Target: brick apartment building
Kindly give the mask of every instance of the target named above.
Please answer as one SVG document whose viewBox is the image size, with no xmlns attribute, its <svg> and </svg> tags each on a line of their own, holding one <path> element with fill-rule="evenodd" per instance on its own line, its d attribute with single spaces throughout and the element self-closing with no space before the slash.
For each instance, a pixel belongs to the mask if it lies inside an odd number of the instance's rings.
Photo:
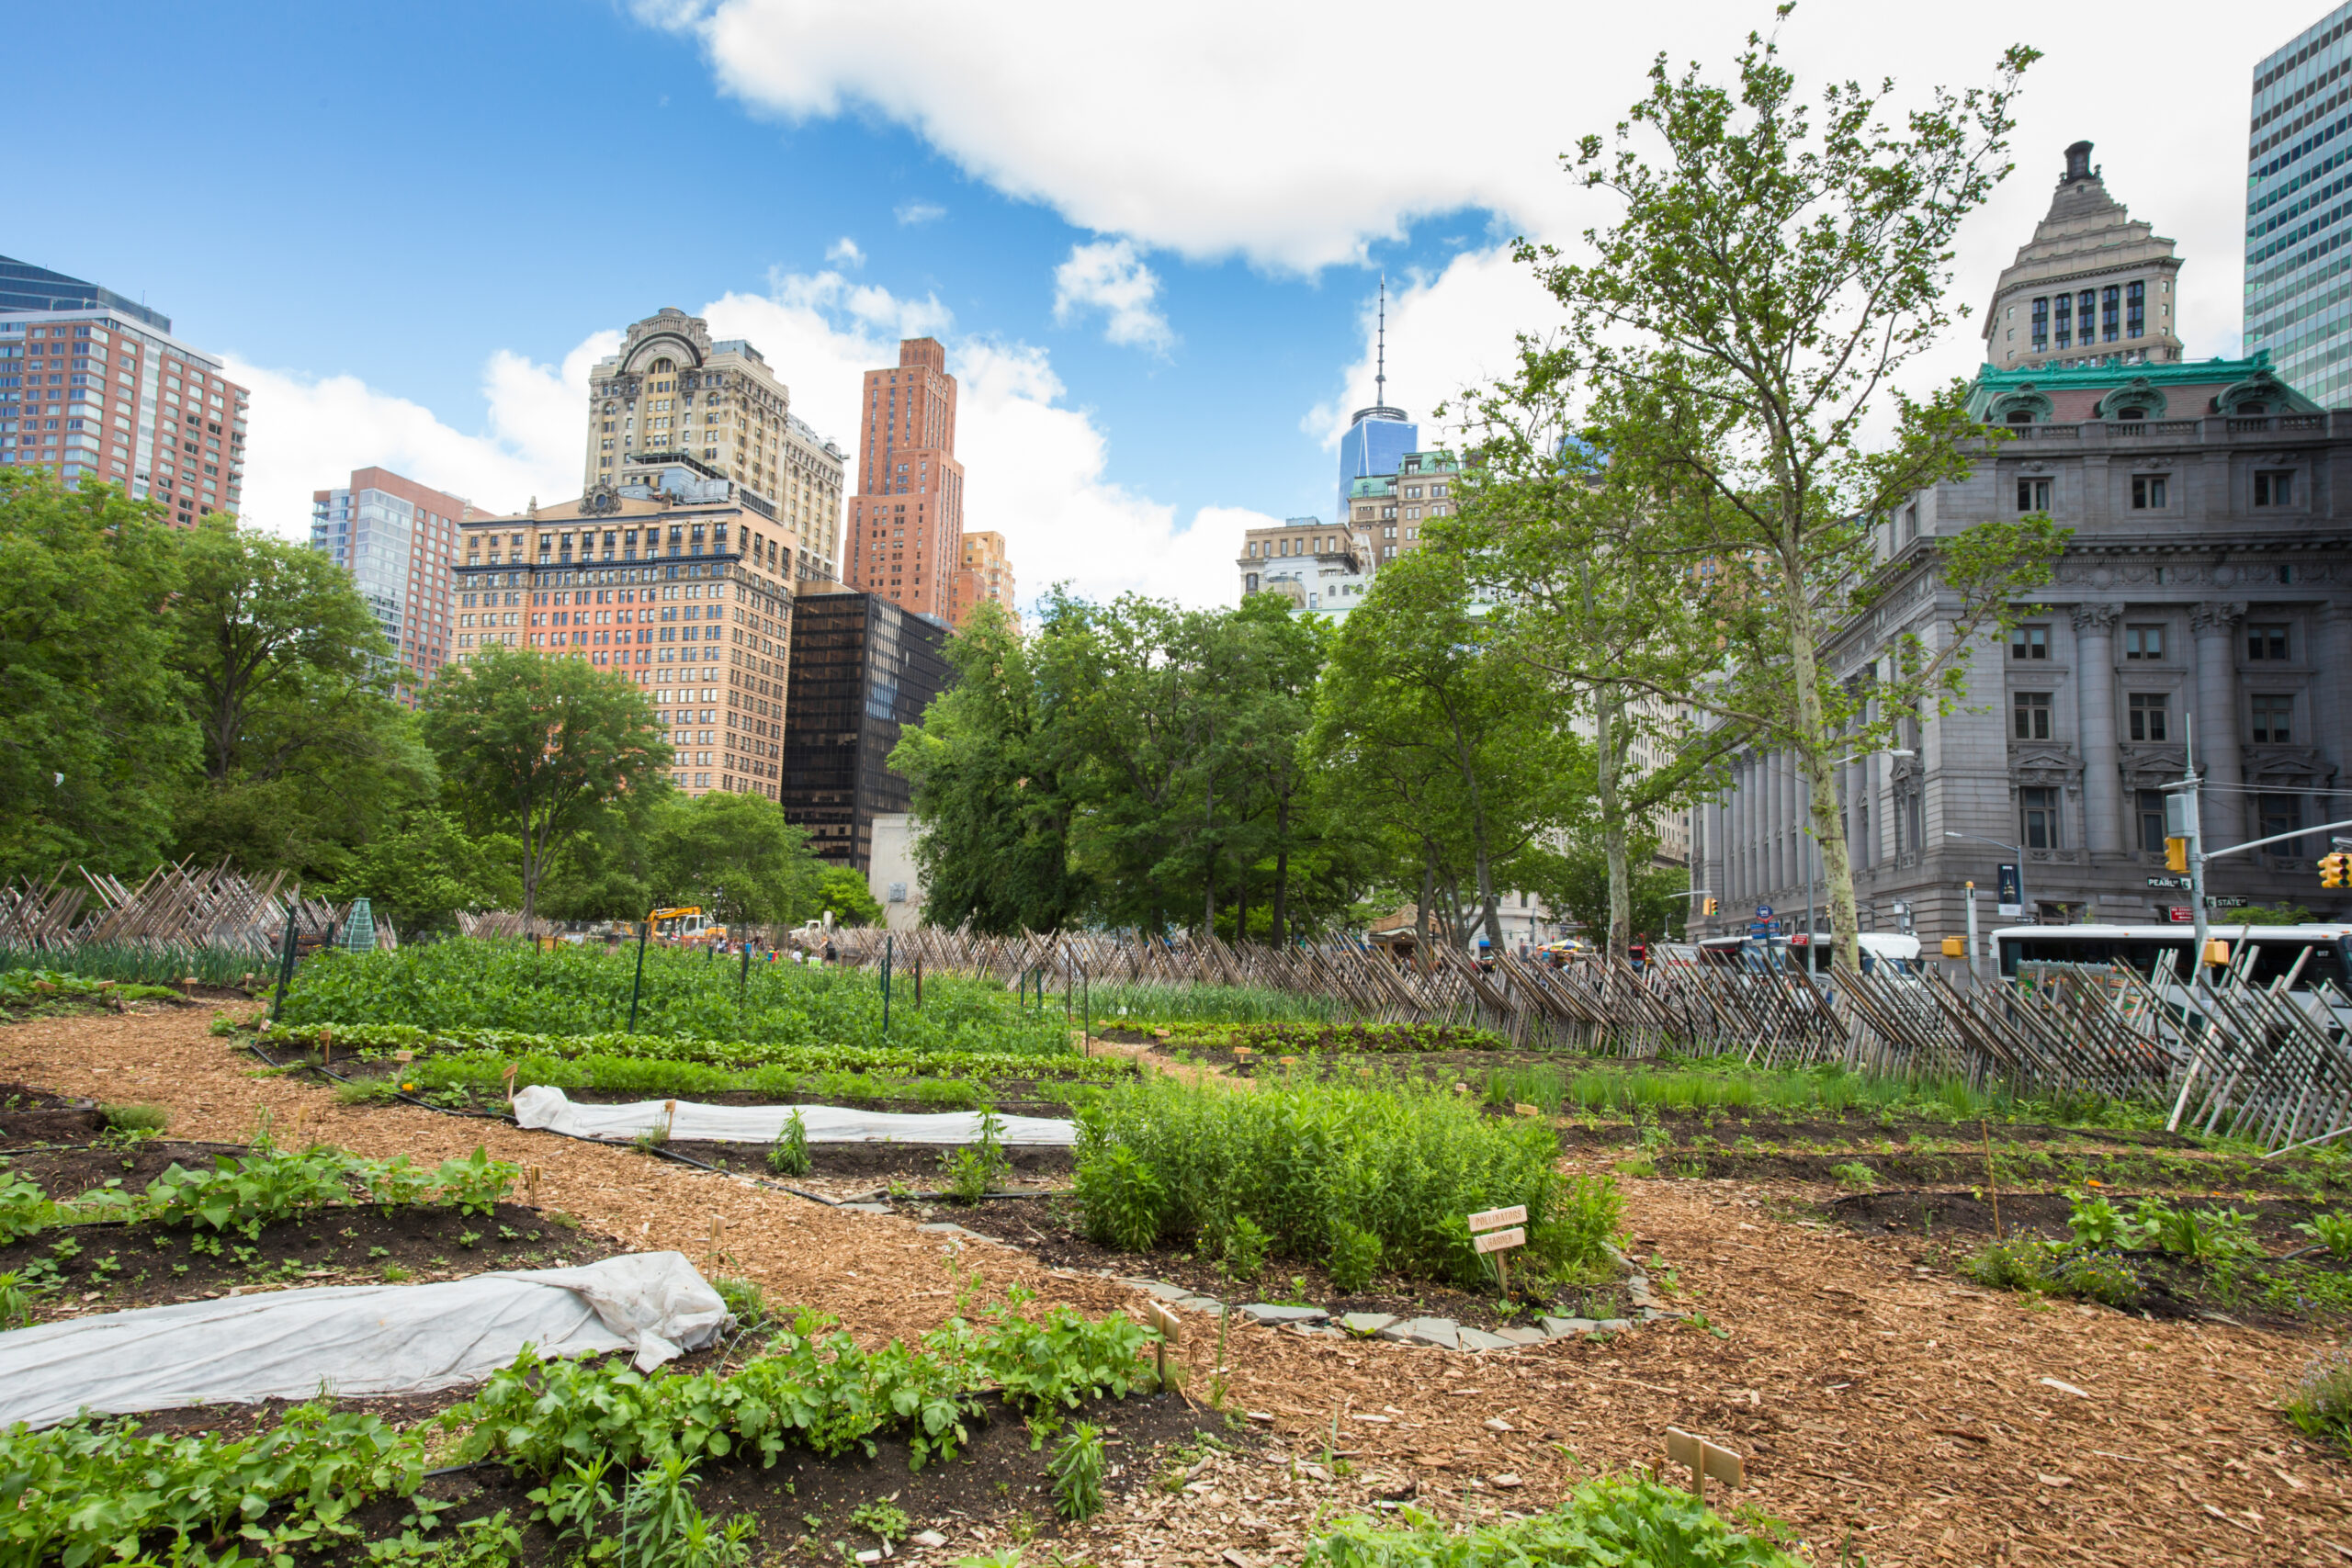
<svg viewBox="0 0 2352 1568">
<path fill-rule="evenodd" d="M 846 582 L 943 625 L 952 622 L 955 574 L 961 569 L 965 473 L 954 452 L 957 383 L 944 369 L 944 349 L 935 339 L 902 340 L 899 366 L 867 372 L 865 377 L 857 492 L 851 500 Z"/>
</svg>

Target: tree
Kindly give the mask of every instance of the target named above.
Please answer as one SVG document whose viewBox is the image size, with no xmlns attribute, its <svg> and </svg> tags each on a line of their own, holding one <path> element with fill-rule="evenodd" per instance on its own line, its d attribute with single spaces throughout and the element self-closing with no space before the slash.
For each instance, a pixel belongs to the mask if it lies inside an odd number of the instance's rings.
<svg viewBox="0 0 2352 1568">
<path fill-rule="evenodd" d="M 910 781 L 918 836 L 913 853 L 925 876 L 925 917 L 935 923 L 1003 935 L 1025 930 L 1055 931 L 1079 916 L 1089 897 L 1088 881 L 1071 866 L 1069 840 L 1072 806 L 1041 735 L 1052 705 L 1040 692 L 1030 652 L 999 606 L 984 603 L 944 648 L 956 677 L 928 708 L 921 723 L 904 729 L 888 765 Z"/>
<path fill-rule="evenodd" d="M 882 906 L 873 896 L 865 879 L 850 867 L 826 866 L 821 874 L 817 887 L 822 911 L 832 913 L 836 926 L 857 926 L 880 924 L 885 917 Z"/>
<path fill-rule="evenodd" d="M 781 805 L 762 795 L 718 792 L 695 797 L 672 796 L 652 816 L 651 859 L 656 897 L 665 902 L 700 904 L 731 928 L 744 924 L 792 924 L 814 917 L 820 909 L 823 866 L 808 850 L 808 833 L 786 819 Z"/>
<path fill-rule="evenodd" d="M 1690 691 L 1722 661 L 1710 624 L 1695 612 L 1706 561 L 1682 525 L 1669 475 L 1657 475 L 1642 461 L 1650 415 L 1643 398 L 1603 384 L 1593 405 L 1579 409 L 1572 360 L 1555 348 L 1522 340 L 1519 372 L 1476 397 L 1478 460 L 1464 475 L 1457 515 L 1424 530 L 1436 547 L 1463 551 L 1472 578 L 1497 604 L 1488 619 L 1498 647 L 1544 671 L 1567 706 L 1590 723 L 1593 820 L 1605 869 L 1606 915 L 1589 928 L 1622 952 L 1636 929 L 1634 836 L 1648 833 L 1659 812 L 1684 807 L 1721 786 L 1724 760 L 1747 739 L 1745 726 L 1722 721 L 1702 726 L 1689 706 L 1659 694 Z"/>
<path fill-rule="evenodd" d="M 481 840 L 468 835 L 456 818 L 445 811 L 429 807 L 414 811 L 404 822 L 383 829 L 349 854 L 334 882 L 322 891 L 337 901 L 364 897 L 403 934 L 454 928 L 456 911 L 507 908 L 521 900 L 521 885 L 514 868 L 518 845 L 502 835 Z"/>
<path fill-rule="evenodd" d="M 405 802 L 431 797 L 436 777 L 411 717 L 389 695 L 398 663 L 348 573 L 322 553 L 238 525 L 217 513 L 180 536 L 184 580 L 169 608 L 175 664 L 186 678 L 189 710 L 204 739 L 200 772 L 181 803 L 175 845 L 178 852 L 208 859 L 226 857 L 249 870 L 330 871 Z"/>
<path fill-rule="evenodd" d="M 184 705 L 185 680 L 172 668 L 164 604 L 180 581 L 180 552 L 157 507 L 131 501 L 117 487 L 89 482 L 69 492 L 42 469 L 0 468 L 0 875 L 49 874 L 68 862 L 131 875 L 148 869 L 164 848 L 173 795 L 197 759 L 200 738 Z"/>
<path fill-rule="evenodd" d="M 1578 374 L 1628 389 L 1659 416 L 1645 436 L 1645 468 L 1672 478 L 1688 523 L 1715 565 L 1702 608 L 1722 624 L 1728 664 L 1701 691 L 1671 693 L 1793 753 L 1806 779 L 1814 837 L 1820 846 L 1839 964 L 1858 963 L 1853 876 L 1831 766 L 1849 750 L 1881 745 L 1922 701 L 1957 702 L 1971 641 L 2007 624 L 2012 601 L 2043 581 L 2064 536 L 2043 517 L 1978 525 L 1920 544 L 1939 580 L 1940 642 L 1905 635 L 1872 672 L 1849 683 L 1829 664 L 1828 643 L 1883 596 L 1891 578 L 1875 558 L 1876 525 L 1912 492 L 1964 473 L 1989 433 L 1967 418 L 1958 384 L 1914 402 L 1890 386 L 1948 323 L 1952 245 L 1959 225 L 2006 173 L 2011 100 L 2035 51 L 2007 50 L 1995 88 L 1936 93 L 1894 132 L 1883 120 L 1894 87 L 1833 84 L 1823 90 L 1817 124 L 1771 40 L 1749 34 L 1734 92 L 1654 63 L 1650 92 L 1620 126 L 1613 159 L 1589 135 L 1572 158 L 1584 185 L 1613 194 L 1623 209 L 1613 226 L 1587 233 L 1592 258 L 1569 264 L 1549 246 L 1518 248 L 1568 311 L 1567 342 Z M 1875 451 L 1864 445 L 1870 418 L 1892 397 L 1894 437 Z M 1667 159 L 1654 169 L 1630 145 L 1636 133 L 1662 138 Z"/>
<path fill-rule="evenodd" d="M 1524 661 L 1497 651 L 1456 551 L 1425 547 L 1383 568 L 1364 603 L 1346 618 L 1318 693 L 1309 748 L 1317 763 L 1346 783 L 1345 800 L 1419 851 L 1425 920 L 1438 886 L 1448 883 L 1455 909 L 1471 906 L 1497 952 L 1503 947 L 1498 896 L 1518 857 L 1567 820 L 1581 764 L 1578 743 L 1533 671 Z"/>
<path fill-rule="evenodd" d="M 1636 835 L 1625 847 L 1631 868 L 1613 865 L 1608 848 L 1591 837 L 1571 837 L 1561 849 L 1541 851 L 1529 856 L 1525 885 L 1556 915 L 1579 925 L 1588 935 L 1622 956 L 1634 934 L 1663 938 L 1677 929 L 1688 931 L 1688 900 L 1675 896 L 1689 891 L 1690 873 L 1682 868 L 1655 864 L 1655 837 Z"/>
<path fill-rule="evenodd" d="M 504 830 L 518 841 L 524 919 L 536 919 L 540 883 L 563 850 L 607 810 L 650 811 L 671 789 L 665 771 L 673 758 L 647 694 L 625 677 L 570 658 L 553 658 L 493 646 L 441 671 L 426 690 L 422 719 L 454 807 L 477 830 Z"/>
</svg>

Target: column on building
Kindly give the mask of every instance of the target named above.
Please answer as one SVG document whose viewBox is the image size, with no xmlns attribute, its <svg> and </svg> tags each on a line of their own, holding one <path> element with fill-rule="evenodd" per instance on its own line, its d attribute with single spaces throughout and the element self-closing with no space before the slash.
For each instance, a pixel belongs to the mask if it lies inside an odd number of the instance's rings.
<svg viewBox="0 0 2352 1568">
<path fill-rule="evenodd" d="M 2116 681 L 2113 639 L 2120 607 L 2109 604 L 2077 604 L 2073 611 L 2077 696 L 2078 750 L 2083 761 L 2085 843 L 2091 854 L 2118 854 L 2123 850 L 2123 804 L 2120 783 L 2119 730 L 2114 711 Z"/>
<path fill-rule="evenodd" d="M 2241 728 L 2236 665 L 2236 639 L 2248 604 L 2244 601 L 2198 603 L 2191 612 L 2191 627 L 2196 649 L 2197 678 L 2194 741 L 2196 761 L 2205 785 L 2200 825 L 2208 852 L 2242 841 L 2245 817 L 2242 783 Z"/>
<path fill-rule="evenodd" d="M 2322 607 L 2319 617 L 2320 646 L 2323 651 L 2314 699 L 2312 735 L 2336 766 L 2335 788 L 2352 787 L 2352 603 L 2338 598 Z M 2321 797 L 2313 821 L 2329 821 L 2352 815 L 2352 804 L 2340 796 Z"/>
</svg>

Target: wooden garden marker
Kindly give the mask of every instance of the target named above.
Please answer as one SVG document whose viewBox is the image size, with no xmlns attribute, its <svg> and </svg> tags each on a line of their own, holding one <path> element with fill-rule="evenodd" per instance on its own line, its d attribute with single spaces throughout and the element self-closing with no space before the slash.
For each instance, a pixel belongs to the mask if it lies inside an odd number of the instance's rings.
<svg viewBox="0 0 2352 1568">
<path fill-rule="evenodd" d="M 1537 1117 L 1541 1115 L 1541 1110 L 1537 1105 L 1523 1103 L 1514 1103 L 1513 1110 L 1515 1114 L 1523 1117 Z"/>
<path fill-rule="evenodd" d="M 1717 1446 L 1699 1437 L 1669 1427 L 1665 1433 L 1668 1463 L 1686 1465 L 1691 1472 L 1690 1491 L 1703 1504 L 1706 1480 L 1713 1479 L 1736 1489 L 1745 1484 L 1743 1461 L 1736 1451 Z"/>
<path fill-rule="evenodd" d="M 1172 1344 L 1182 1344 L 1182 1321 L 1170 1311 L 1156 1301 L 1146 1301 L 1143 1309 L 1147 1324 L 1159 1331 L 1162 1338 L 1155 1344 L 1156 1372 L 1160 1387 L 1167 1387 L 1167 1347 Z"/>
<path fill-rule="evenodd" d="M 714 1258 L 718 1258 L 721 1255 L 722 1234 L 724 1222 L 722 1216 L 714 1213 L 710 1219 L 707 1254 Z"/>
<path fill-rule="evenodd" d="M 527 1201 L 534 1209 L 537 1206 L 537 1191 L 540 1176 L 540 1168 L 536 1165 L 526 1167 L 525 1179 Z"/>
<path fill-rule="evenodd" d="M 665 1106 L 662 1134 L 662 1141 L 666 1144 L 671 1139 L 677 1102 L 674 1099 L 664 1101 Z"/>
<path fill-rule="evenodd" d="M 1526 1245 L 1524 1227 L 1528 1213 L 1522 1204 L 1476 1213 L 1468 1216 L 1468 1225 L 1473 1235 L 1474 1248 L 1478 1252 L 1494 1256 L 1498 1270 L 1498 1283 L 1504 1294 L 1508 1296 L 1507 1250 Z"/>
<path fill-rule="evenodd" d="M 505 1097 L 511 1108 L 514 1101 L 514 1084 L 517 1069 L 514 1065 L 509 1065 L 504 1071 Z"/>
</svg>

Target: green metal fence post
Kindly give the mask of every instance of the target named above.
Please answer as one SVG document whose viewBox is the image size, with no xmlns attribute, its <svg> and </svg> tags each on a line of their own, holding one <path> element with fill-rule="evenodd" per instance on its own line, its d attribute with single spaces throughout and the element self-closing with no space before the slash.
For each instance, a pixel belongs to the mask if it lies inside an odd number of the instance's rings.
<svg viewBox="0 0 2352 1568">
<path fill-rule="evenodd" d="M 640 924 L 640 939 L 631 998 L 629 1019 L 627 1032 L 633 1034 L 636 1027 L 641 987 L 646 948 L 651 923 L 650 919 Z"/>
</svg>

